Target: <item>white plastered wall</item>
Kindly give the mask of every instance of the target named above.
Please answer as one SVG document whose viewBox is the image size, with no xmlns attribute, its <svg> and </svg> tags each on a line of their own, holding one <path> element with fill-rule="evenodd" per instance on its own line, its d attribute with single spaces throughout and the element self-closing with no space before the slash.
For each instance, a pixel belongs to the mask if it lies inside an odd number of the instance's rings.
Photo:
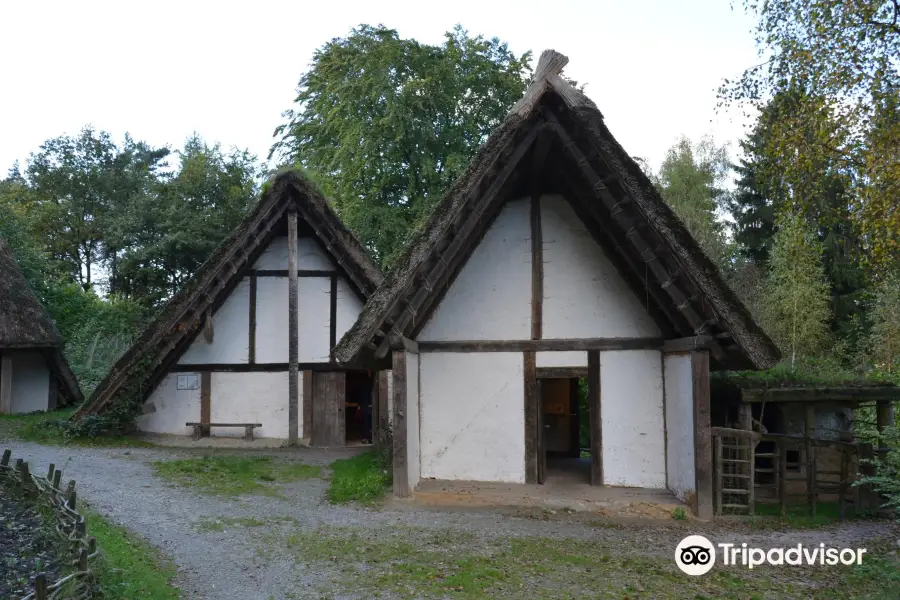
<svg viewBox="0 0 900 600">
<path fill-rule="evenodd" d="M 261 423 L 262 427 L 255 429 L 254 437 L 288 439 L 288 372 L 283 372 L 215 372 L 211 374 L 210 406 L 211 422 L 238 423 Z M 216 436 L 242 437 L 245 433 L 242 428 L 211 428 L 211 435 Z M 301 372 L 299 389 L 301 394 L 299 415 L 301 432 L 302 430 L 302 393 L 303 385 Z"/>
<path fill-rule="evenodd" d="M 557 195 L 543 195 L 541 199 L 542 252 L 544 264 L 543 338 L 640 337 L 658 336 L 660 332 L 642 303 L 634 294 L 576 215 L 564 197 Z"/>
<path fill-rule="evenodd" d="M 339 277 L 337 283 L 336 327 L 336 338 L 339 342 L 345 333 L 354 325 L 363 308 L 363 302 L 352 289 L 349 284 L 343 277 Z"/>
<path fill-rule="evenodd" d="M 418 337 L 419 341 L 531 339 L 531 268 L 530 200 L 516 200 L 508 202 L 462 269 L 431 318 Z"/>
<path fill-rule="evenodd" d="M 588 367 L 587 351 L 548 351 L 546 352 L 536 352 L 536 367 Z"/>
<path fill-rule="evenodd" d="M 679 499 L 684 500 L 695 491 L 695 453 L 692 374 L 691 359 L 690 354 L 671 354 L 664 357 L 665 399 L 667 443 L 667 486 Z"/>
<path fill-rule="evenodd" d="M 524 442 L 524 385 L 522 353 L 428 353 L 420 355 L 420 437 L 421 477 L 450 480 L 469 480 L 525 483 Z"/>
<path fill-rule="evenodd" d="M 50 378 L 50 371 L 43 354 L 37 351 L 19 351 L 11 353 L 12 359 L 12 380 L 10 413 L 15 414 L 47 410 L 48 406 Z"/>
<path fill-rule="evenodd" d="M 298 362 L 328 362 L 330 353 L 330 278 L 305 277 L 298 280 Z M 287 329 L 287 310 L 283 314 L 285 331 Z"/>
<path fill-rule="evenodd" d="M 314 238 L 306 237 L 298 237 L 297 258 L 297 270 L 334 270 L 334 263 Z M 274 238 L 254 265 L 253 269 L 270 270 L 286 270 L 288 266 L 288 239 L 285 235 Z"/>
<path fill-rule="evenodd" d="M 195 389 L 189 389 L 179 390 L 177 384 L 179 375 L 200 377 L 200 373 L 171 373 L 166 375 L 145 403 L 144 408 L 153 412 L 140 415 L 136 420 L 137 428 L 142 431 L 155 433 L 188 435 L 192 434 L 192 428 L 184 426 L 186 422 L 198 422 L 200 418 L 200 397 L 201 393 L 199 383 Z"/>
<path fill-rule="evenodd" d="M 407 449 L 408 483 L 410 489 L 415 489 L 420 479 L 421 466 L 420 461 L 420 414 L 419 355 L 406 352 L 407 375 L 406 379 L 407 389 L 407 409 L 405 414 L 407 425 Z"/>
<path fill-rule="evenodd" d="M 247 363 L 249 359 L 249 313 L 250 287 L 248 278 L 243 278 L 217 311 L 213 315 L 213 342 L 208 344 L 201 330 L 189 348 L 179 360 L 179 364 L 232 364 Z"/>
<path fill-rule="evenodd" d="M 600 352 L 603 472 L 605 485 L 666 489 L 665 438 L 663 404 L 662 362 L 659 351 L 646 350 Z"/>
<path fill-rule="evenodd" d="M 288 279 L 284 277 L 259 277 L 257 281 L 256 328 L 256 341 L 255 358 L 257 363 L 288 363 Z"/>
</svg>

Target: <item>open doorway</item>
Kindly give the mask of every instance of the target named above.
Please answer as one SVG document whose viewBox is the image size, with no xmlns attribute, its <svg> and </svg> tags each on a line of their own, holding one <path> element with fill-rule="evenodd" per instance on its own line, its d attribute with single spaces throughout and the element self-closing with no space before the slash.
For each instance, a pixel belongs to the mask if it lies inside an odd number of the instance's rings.
<svg viewBox="0 0 900 600">
<path fill-rule="evenodd" d="M 591 443 L 587 385 L 585 378 L 540 378 L 540 405 L 541 437 L 539 450 L 544 468 L 543 482 L 552 482 L 591 483 Z"/>
<path fill-rule="evenodd" d="M 371 371 L 348 371 L 346 375 L 346 400 L 345 421 L 346 445 L 367 444 L 372 444 L 373 386 L 373 377 Z"/>
</svg>

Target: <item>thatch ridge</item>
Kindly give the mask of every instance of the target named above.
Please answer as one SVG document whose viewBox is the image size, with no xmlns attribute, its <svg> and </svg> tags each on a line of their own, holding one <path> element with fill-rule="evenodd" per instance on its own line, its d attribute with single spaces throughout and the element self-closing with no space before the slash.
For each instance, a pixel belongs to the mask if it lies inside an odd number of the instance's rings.
<svg viewBox="0 0 900 600">
<path fill-rule="evenodd" d="M 353 233 L 344 225 L 327 200 L 310 180 L 295 169 L 287 168 L 278 171 L 267 180 L 259 201 L 254 208 L 198 269 L 187 285 L 173 297 L 144 330 L 132 347 L 119 359 L 97 387 L 85 406 L 76 413 L 75 418 L 79 418 L 85 414 L 101 411 L 117 392 L 123 380 L 131 376 L 143 359 L 156 359 L 172 350 L 161 344 L 167 333 L 178 327 L 190 309 L 211 286 L 219 271 L 236 253 L 246 241 L 249 232 L 266 218 L 276 218 L 288 210 L 293 203 L 301 204 L 300 215 L 306 210 L 319 217 L 336 240 L 336 245 L 348 255 L 349 261 L 343 261 L 339 266 L 343 268 L 355 286 L 366 299 L 384 280 L 378 267 Z M 230 277 L 236 280 L 243 275 L 243 268 Z M 139 377 L 148 378 L 150 373 L 142 373 Z"/>
<path fill-rule="evenodd" d="M 499 152 L 513 131 L 537 114 L 545 103 L 559 104 L 588 135 L 594 150 L 617 172 L 643 217 L 662 239 L 670 252 L 716 313 L 748 362 L 757 368 L 768 368 L 781 358 L 777 347 L 754 321 L 748 310 L 725 282 L 721 274 L 680 220 L 663 200 L 647 176 L 610 133 L 603 121 L 603 116 L 591 100 L 562 79 L 559 72 L 569 59 L 549 49 L 542 54 L 532 83 L 506 119 L 492 134 L 454 186 L 435 208 L 425 227 L 411 241 L 401 262 L 402 267 L 390 275 L 388 280 L 370 299 L 356 323 L 343 337 L 335 349 L 335 357 L 342 362 L 356 361 L 378 331 L 388 333 L 385 323 L 404 292 L 411 294 L 412 282 L 424 260 L 443 237 L 451 218 L 469 198 L 468 191 Z"/>
</svg>

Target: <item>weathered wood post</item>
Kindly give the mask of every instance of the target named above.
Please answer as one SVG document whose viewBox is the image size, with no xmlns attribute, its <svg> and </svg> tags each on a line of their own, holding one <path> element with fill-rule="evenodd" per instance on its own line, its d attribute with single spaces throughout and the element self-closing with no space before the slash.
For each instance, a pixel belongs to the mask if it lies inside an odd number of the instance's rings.
<svg viewBox="0 0 900 600">
<path fill-rule="evenodd" d="M 710 401 L 710 385 L 709 350 L 692 350 L 690 354 L 691 360 L 693 401 L 695 460 L 695 482 L 697 513 L 698 518 L 706 520 L 713 518 L 713 476 Z"/>
<path fill-rule="evenodd" d="M 47 591 L 47 581 L 45 572 L 41 572 L 36 575 L 34 583 L 35 592 L 34 596 L 35 600 L 48 600 Z"/>
<path fill-rule="evenodd" d="M 781 514 L 782 518 L 786 517 L 787 511 L 787 444 L 784 442 L 778 442 L 778 494 Z"/>
<path fill-rule="evenodd" d="M 11 450 L 7 449 L 5 449 L 2 456 L 2 459 L 0 459 L 0 466 L 6 466 L 9 464 L 11 457 Z"/>
<path fill-rule="evenodd" d="M 298 330 L 299 324 L 298 301 L 297 238 L 297 216 L 296 207 L 292 206 L 289 210 L 287 217 L 288 231 L 288 298 L 289 382 L 289 411 L 288 415 L 289 423 L 289 445 L 294 446 L 298 445 L 299 429 L 299 347 Z M 304 399 L 304 403 L 310 401 L 311 399 Z"/>
</svg>

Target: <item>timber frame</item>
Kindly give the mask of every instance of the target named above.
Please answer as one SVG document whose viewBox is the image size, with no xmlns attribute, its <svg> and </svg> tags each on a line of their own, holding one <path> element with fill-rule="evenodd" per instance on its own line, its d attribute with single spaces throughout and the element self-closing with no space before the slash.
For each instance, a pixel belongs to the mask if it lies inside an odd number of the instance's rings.
<svg viewBox="0 0 900 600">
<path fill-rule="evenodd" d="M 189 286 L 172 298 L 156 319 L 148 326 L 134 345 L 117 362 L 92 395 L 72 417 L 77 420 L 88 414 L 101 412 L 127 389 L 134 391 L 134 383 L 145 400 L 165 374 L 183 368 L 176 363 L 203 328 L 207 318 L 221 306 L 243 277 L 249 277 L 251 289 L 255 291 L 258 278 L 284 276 L 293 281 L 300 277 L 331 277 L 331 290 L 335 289 L 338 273 L 345 275 L 350 287 L 365 301 L 382 282 L 382 275 L 363 246 L 343 224 L 320 192 L 301 174 L 291 169 L 277 174 L 265 184 L 262 197 L 254 209 L 198 270 Z M 340 271 L 287 271 L 254 270 L 252 266 L 275 236 L 282 234 L 289 213 L 295 214 L 297 222 L 302 221 L 303 231 L 312 234 Z M 191 371 L 213 370 L 282 370 L 282 365 L 257 364 L 253 343 L 250 347 L 249 365 L 190 365 Z M 346 369 L 334 362 L 320 365 L 302 365 L 293 360 L 296 370 Z M 256 323 L 255 294 L 251 294 L 250 323 Z M 291 416 L 295 425 L 299 415 L 292 409 Z M 251 326 L 250 342 L 254 342 L 255 332 Z M 292 384 L 292 397 L 300 394 Z M 296 435 L 297 427 L 292 427 L 291 436 Z"/>
<path fill-rule="evenodd" d="M 428 223 L 412 241 L 392 278 L 373 294 L 353 328 L 346 333 L 333 352 L 337 361 L 389 362 L 391 335 L 415 339 L 508 199 L 515 197 L 531 197 L 532 259 L 532 341 L 542 341 L 542 316 L 543 286 L 539 200 L 543 193 L 562 193 L 657 324 L 669 346 L 666 351 L 703 349 L 709 351 L 715 369 L 759 369 L 771 367 L 781 357 L 776 347 L 755 322 L 712 263 L 664 201 L 637 164 L 612 137 L 594 103 L 558 75 L 568 59 L 552 50 L 542 53 L 530 88 L 477 154 L 472 164 L 434 211 Z M 440 349 L 448 352 L 452 342 Z"/>
</svg>

